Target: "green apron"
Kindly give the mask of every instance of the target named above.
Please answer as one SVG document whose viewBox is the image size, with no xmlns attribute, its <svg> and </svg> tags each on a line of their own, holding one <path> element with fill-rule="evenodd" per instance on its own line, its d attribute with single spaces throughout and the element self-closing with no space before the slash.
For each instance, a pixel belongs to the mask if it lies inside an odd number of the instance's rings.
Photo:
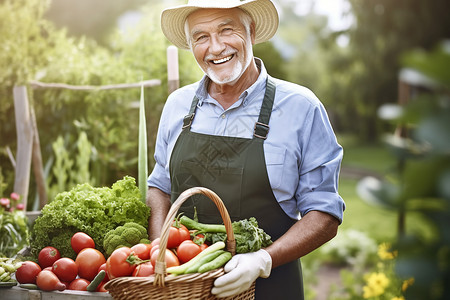
<svg viewBox="0 0 450 300">
<path fill-rule="evenodd" d="M 198 99 L 194 96 L 189 113 L 184 119 L 183 129 L 177 140 L 172 153 L 169 166 L 171 179 L 171 199 L 173 203 L 183 191 L 194 186 L 200 186 L 208 188 L 217 193 L 224 203 L 233 221 L 255 217 L 260 227 L 270 235 L 274 241 L 286 232 L 295 222 L 282 209 L 275 198 L 270 185 L 266 167 L 263 144 L 269 129 L 268 123 L 271 115 L 275 92 L 275 84 L 269 76 L 266 86 L 266 90 L 258 121 L 255 125 L 254 135 L 252 139 L 235 137 L 219 136 L 191 132 L 190 127 L 197 107 Z M 269 278 L 258 278 L 256 282 L 256 299 L 303 299 L 303 286 L 300 259 L 273 269 Z M 195 206 L 200 223 L 223 223 L 215 204 L 210 199 L 202 199 L 203 195 L 194 195 L 183 203 L 179 211 L 184 213 L 193 218 Z"/>
</svg>

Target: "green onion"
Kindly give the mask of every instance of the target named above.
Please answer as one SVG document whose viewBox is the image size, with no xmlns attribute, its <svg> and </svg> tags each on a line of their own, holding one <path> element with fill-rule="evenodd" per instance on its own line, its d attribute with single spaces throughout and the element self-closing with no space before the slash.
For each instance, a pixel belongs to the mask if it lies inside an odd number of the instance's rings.
<svg viewBox="0 0 450 300">
<path fill-rule="evenodd" d="M 138 167 L 138 184 L 141 195 L 141 200 L 146 204 L 147 182 L 148 171 L 147 158 L 147 143 L 146 120 L 145 116 L 144 93 L 144 87 L 142 84 L 141 89 L 139 116 L 139 139 L 138 160 L 139 158 Z"/>
</svg>

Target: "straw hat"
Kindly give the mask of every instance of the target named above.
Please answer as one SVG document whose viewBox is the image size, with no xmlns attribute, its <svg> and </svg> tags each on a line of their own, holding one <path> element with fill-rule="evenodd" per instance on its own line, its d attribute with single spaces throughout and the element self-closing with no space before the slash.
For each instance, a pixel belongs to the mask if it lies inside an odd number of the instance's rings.
<svg viewBox="0 0 450 300">
<path fill-rule="evenodd" d="M 185 34 L 185 21 L 189 14 L 200 8 L 231 8 L 238 7 L 242 9 L 250 15 L 255 23 L 255 43 L 259 43 L 267 41 L 274 35 L 277 30 L 279 21 L 277 10 L 271 0 L 188 0 L 188 4 L 166 9 L 162 12 L 161 19 L 161 24 L 162 30 L 168 40 L 176 46 L 183 49 L 189 49 Z"/>
</svg>

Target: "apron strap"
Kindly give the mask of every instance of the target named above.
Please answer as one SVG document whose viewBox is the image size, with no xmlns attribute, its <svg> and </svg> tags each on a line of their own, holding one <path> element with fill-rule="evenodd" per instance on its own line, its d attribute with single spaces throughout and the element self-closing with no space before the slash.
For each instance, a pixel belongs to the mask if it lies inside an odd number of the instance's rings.
<svg viewBox="0 0 450 300">
<path fill-rule="evenodd" d="M 266 139 L 269 131 L 269 122 L 273 106 L 275 96 L 276 86 L 274 80 L 268 75 L 266 86 L 266 89 L 259 116 L 258 120 L 255 124 L 254 131 L 253 135 L 257 138 Z"/>
<path fill-rule="evenodd" d="M 182 129 L 190 128 L 195 115 L 195 111 L 199 100 L 195 95 L 192 101 L 190 109 L 189 114 L 184 117 L 183 120 L 183 125 Z"/>
</svg>

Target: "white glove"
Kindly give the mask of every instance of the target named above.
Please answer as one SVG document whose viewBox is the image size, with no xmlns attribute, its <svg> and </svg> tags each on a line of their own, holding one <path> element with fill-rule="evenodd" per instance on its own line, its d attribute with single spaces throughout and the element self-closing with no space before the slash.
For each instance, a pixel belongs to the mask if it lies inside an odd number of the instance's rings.
<svg viewBox="0 0 450 300">
<path fill-rule="evenodd" d="M 224 267 L 225 274 L 218 278 L 214 282 L 214 286 L 211 291 L 214 294 L 219 298 L 233 296 L 243 292 L 250 288 L 251 284 L 259 277 L 267 278 L 270 274 L 272 266 L 272 259 L 268 252 L 263 249 L 261 249 L 256 252 L 235 255 Z"/>
</svg>

